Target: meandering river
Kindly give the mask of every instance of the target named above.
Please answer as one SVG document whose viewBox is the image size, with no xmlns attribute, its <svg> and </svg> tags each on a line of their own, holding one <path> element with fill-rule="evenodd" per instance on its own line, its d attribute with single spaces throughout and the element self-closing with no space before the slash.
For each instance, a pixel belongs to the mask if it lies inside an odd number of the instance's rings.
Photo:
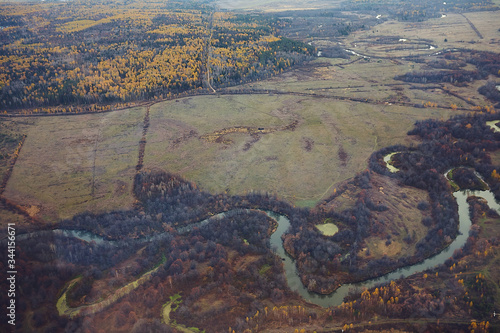
<svg viewBox="0 0 500 333">
<path fill-rule="evenodd" d="M 484 191 L 473 191 L 465 190 L 452 193 L 457 201 L 459 220 L 459 234 L 450 245 L 437 254 L 419 263 L 401 268 L 380 277 L 357 283 L 345 284 L 329 295 L 322 295 L 311 292 L 303 285 L 299 277 L 294 261 L 290 256 L 286 254 L 281 239 L 281 237 L 289 227 L 289 220 L 284 216 L 273 214 L 268 214 L 275 218 L 279 225 L 278 229 L 271 235 L 271 244 L 277 253 L 284 261 L 284 266 L 286 278 L 290 289 L 296 291 L 306 300 L 312 303 L 325 307 L 336 306 L 340 305 L 351 290 L 360 289 L 371 288 L 379 284 L 385 284 L 397 279 L 407 277 L 416 273 L 421 272 L 434 267 L 443 263 L 453 255 L 454 251 L 463 247 L 466 243 L 471 225 L 472 224 L 469 213 L 469 206 L 466 199 L 470 196 L 475 196 L 483 198 L 486 200 L 490 208 L 500 212 L 500 206 L 496 201 L 492 192 L 488 190 Z M 388 160 L 395 153 L 388 155 Z"/>
<path fill-rule="evenodd" d="M 416 273 L 421 272 L 434 267 L 443 263 L 453 255 L 454 251 L 463 247 L 466 243 L 471 225 L 467 197 L 471 195 L 477 196 L 486 199 L 490 208 L 494 209 L 500 212 L 500 206 L 495 200 L 493 194 L 489 191 L 460 191 L 453 193 L 458 205 L 459 223 L 459 234 L 451 244 L 439 253 L 419 263 L 398 269 L 383 276 L 358 283 L 348 284 L 343 285 L 331 294 L 327 295 L 322 295 L 308 291 L 306 287 L 301 282 L 293 259 L 285 253 L 280 236 L 289 228 L 289 222 L 287 218 L 283 216 L 279 216 L 275 219 L 279 223 L 279 227 L 271 237 L 271 243 L 276 249 L 277 255 L 284 259 L 284 265 L 286 278 L 290 289 L 296 291 L 306 300 L 310 302 L 324 307 L 337 306 L 342 304 L 344 298 L 353 289 L 358 289 L 371 288 L 379 284 L 384 284 L 402 277 L 407 277 Z"/>
<path fill-rule="evenodd" d="M 287 282 L 291 290 L 298 292 L 304 299 L 312 303 L 325 307 L 336 306 L 340 305 L 351 290 L 358 289 L 370 288 L 380 284 L 384 284 L 396 279 L 403 277 L 407 277 L 411 275 L 434 267 L 443 263 L 453 255 L 454 251 L 463 247 L 466 243 L 471 225 L 467 197 L 471 195 L 484 198 L 488 203 L 489 207 L 500 212 L 500 205 L 496 202 L 492 193 L 489 190 L 485 191 L 458 191 L 453 194 L 457 201 L 458 206 L 459 224 L 459 234 L 450 245 L 434 256 L 416 264 L 398 269 L 383 276 L 358 283 L 348 284 L 343 285 L 331 294 L 327 295 L 322 295 L 308 291 L 301 281 L 296 268 L 295 262 L 285 251 L 281 237 L 290 228 L 290 223 L 287 217 L 273 212 L 263 211 L 270 217 L 277 221 L 278 225 L 277 229 L 271 236 L 270 241 L 272 249 L 277 255 L 283 259 L 285 273 Z M 55 230 L 56 233 L 62 233 L 67 236 L 78 238 L 89 242 L 93 241 L 97 243 L 108 242 L 117 242 L 106 240 L 101 237 L 85 231 Z M 222 213 L 196 224 L 196 226 L 203 226 L 226 213 Z M 153 241 L 162 234 L 153 237 L 143 238 L 142 241 Z M 189 232 L 192 227 L 188 227 L 178 230 L 183 233 Z"/>
</svg>

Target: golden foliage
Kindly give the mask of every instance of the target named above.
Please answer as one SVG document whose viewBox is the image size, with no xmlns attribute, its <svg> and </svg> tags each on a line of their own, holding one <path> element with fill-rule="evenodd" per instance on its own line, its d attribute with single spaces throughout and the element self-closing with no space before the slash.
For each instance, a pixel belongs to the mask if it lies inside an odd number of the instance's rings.
<svg viewBox="0 0 500 333">
<path fill-rule="evenodd" d="M 15 110 L 21 113 L 51 112 L 102 111 L 139 100 L 168 98 L 180 93 L 214 85 L 237 83 L 246 78 L 278 73 L 293 63 L 293 59 L 281 54 L 272 53 L 270 44 L 281 40 L 270 32 L 270 24 L 267 18 L 218 12 L 208 5 L 200 4 L 193 5 L 169 1 L 157 2 L 153 0 L 142 1 L 134 0 L 125 3 L 115 0 L 104 3 L 94 0 L 77 0 L 65 3 L 12 4 L 4 6 L 3 15 L 12 18 L 11 25 L 0 31 L 0 35 L 11 42 L 2 46 L 0 56 L 0 88 L 4 93 L 0 105 L 3 110 Z M 26 38 L 23 29 L 28 29 L 31 37 Z M 267 52 L 265 60 L 260 59 L 260 54 Z"/>
</svg>

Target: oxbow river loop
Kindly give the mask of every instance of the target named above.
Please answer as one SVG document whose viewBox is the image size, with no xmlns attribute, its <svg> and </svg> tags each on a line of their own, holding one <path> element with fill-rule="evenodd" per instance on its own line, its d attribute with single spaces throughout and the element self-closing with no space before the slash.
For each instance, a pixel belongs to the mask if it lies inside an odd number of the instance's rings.
<svg viewBox="0 0 500 333">
<path fill-rule="evenodd" d="M 392 272 L 377 278 L 367 280 L 359 283 L 345 284 L 329 295 L 322 295 L 308 291 L 306 287 L 301 282 L 293 259 L 285 253 L 281 239 L 281 235 L 289 228 L 289 220 L 285 216 L 281 216 L 272 215 L 280 225 L 271 237 L 271 245 L 276 247 L 276 251 L 277 255 L 284 259 L 284 267 L 287 281 L 290 289 L 296 291 L 306 300 L 312 303 L 325 307 L 337 306 L 341 304 L 350 291 L 356 288 L 361 290 L 388 283 L 393 280 L 406 277 L 427 270 L 443 263 L 453 255 L 454 251 L 463 247 L 467 240 L 469 231 L 472 223 L 469 214 L 469 207 L 467 201 L 467 196 L 475 196 L 483 198 L 487 201 L 490 208 L 500 212 L 500 206 L 495 200 L 492 192 L 488 191 L 458 191 L 453 194 L 457 201 L 459 218 L 459 234 L 450 245 L 434 256 L 416 264 L 398 269 Z"/>
</svg>

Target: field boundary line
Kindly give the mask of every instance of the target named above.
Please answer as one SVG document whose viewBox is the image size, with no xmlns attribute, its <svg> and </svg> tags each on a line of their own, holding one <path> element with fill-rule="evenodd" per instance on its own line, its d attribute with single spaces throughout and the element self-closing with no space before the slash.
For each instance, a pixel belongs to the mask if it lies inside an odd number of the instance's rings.
<svg viewBox="0 0 500 333">
<path fill-rule="evenodd" d="M 12 158 L 10 159 L 8 167 L 0 185 L 0 196 L 2 195 L 5 190 L 6 187 L 12 173 L 15 165 L 17 161 L 19 155 L 24 144 L 25 140 L 27 136 L 26 134 L 23 134 L 22 138 L 13 154 Z"/>
<path fill-rule="evenodd" d="M 472 29 L 477 35 L 480 39 L 483 39 L 483 37 L 482 35 L 473 23 L 462 13 L 460 15 L 464 17 Z"/>
</svg>

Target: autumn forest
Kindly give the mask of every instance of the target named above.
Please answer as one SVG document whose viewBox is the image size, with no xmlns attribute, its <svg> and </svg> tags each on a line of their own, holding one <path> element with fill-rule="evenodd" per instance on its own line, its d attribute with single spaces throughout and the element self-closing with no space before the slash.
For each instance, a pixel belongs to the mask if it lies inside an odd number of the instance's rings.
<svg viewBox="0 0 500 333">
<path fill-rule="evenodd" d="M 230 332 L 495 332 L 500 330 L 500 44 L 499 4 L 497 0 L 429 0 L 405 1 L 383 0 L 310 1 L 286 0 L 129 0 L 0 1 L 0 255 L 2 319 L 1 332 Z"/>
<path fill-rule="evenodd" d="M 211 86 L 234 85 L 245 80 L 261 78 L 278 73 L 311 55 L 314 51 L 311 46 L 275 36 L 281 22 L 269 18 L 212 11 L 211 7 L 181 2 L 132 2 L 112 1 L 104 4 L 100 1 L 72 1 L 66 4 L 35 4 L 23 7 L 5 5 L 0 20 L 2 39 L 0 55 L 1 108 L 23 113 L 97 111 L 110 109 L 110 105 L 123 104 L 151 99 L 163 99 L 190 90 L 208 90 Z"/>
</svg>

